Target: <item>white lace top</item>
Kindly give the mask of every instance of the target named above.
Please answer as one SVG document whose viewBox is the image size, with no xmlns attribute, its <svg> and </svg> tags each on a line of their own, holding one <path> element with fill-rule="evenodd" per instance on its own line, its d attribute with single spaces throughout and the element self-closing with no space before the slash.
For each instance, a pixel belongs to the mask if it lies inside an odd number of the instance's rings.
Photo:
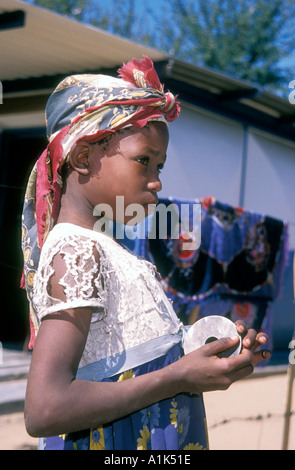
<svg viewBox="0 0 295 470">
<path fill-rule="evenodd" d="M 34 281 L 34 303 L 40 320 L 49 313 L 57 312 L 62 309 L 89 306 L 93 308 L 93 314 L 85 349 L 79 367 L 83 366 L 123 351 L 137 345 L 166 334 L 173 334 L 178 332 L 181 324 L 156 277 L 155 267 L 149 262 L 138 257 L 124 248 L 111 238 L 101 233 L 70 224 L 57 224 L 50 233 L 42 249 L 39 266 Z M 54 271 L 52 265 L 54 257 L 57 253 L 61 254 L 66 264 L 66 272 L 60 282 L 64 289 L 66 300 L 62 301 L 50 296 L 48 292 L 48 282 Z M 95 255 L 95 248 L 99 254 L 100 270 Z"/>
</svg>

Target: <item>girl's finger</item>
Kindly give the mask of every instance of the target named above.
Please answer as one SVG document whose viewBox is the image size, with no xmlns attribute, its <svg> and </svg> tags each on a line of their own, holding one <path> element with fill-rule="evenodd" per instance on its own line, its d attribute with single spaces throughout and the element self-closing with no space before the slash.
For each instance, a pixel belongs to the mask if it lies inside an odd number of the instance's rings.
<svg viewBox="0 0 295 470">
<path fill-rule="evenodd" d="M 245 322 L 241 320 L 237 320 L 235 323 L 237 331 L 240 335 L 243 335 L 247 333 L 247 328 Z"/>
<path fill-rule="evenodd" d="M 247 345 L 247 340 L 245 345 L 245 343 L 242 344 L 249 349 L 254 352 L 257 348 L 266 344 L 268 340 L 268 338 L 266 334 L 264 333 L 258 333 L 260 334 L 256 335 L 255 339 L 252 343 L 250 342 L 248 347 Z"/>
<path fill-rule="evenodd" d="M 249 329 L 243 338 L 243 346 L 248 349 L 252 349 L 255 344 L 257 336 L 257 332 L 253 329 Z"/>
<path fill-rule="evenodd" d="M 254 366 L 256 365 L 263 360 L 269 359 L 271 356 L 271 351 L 267 350 L 262 350 L 252 353 L 252 365 Z"/>
<path fill-rule="evenodd" d="M 244 337 L 243 342 L 243 346 L 254 351 L 260 346 L 266 344 L 268 340 L 268 336 L 264 333 L 263 332 L 256 334 L 256 330 L 249 330 L 246 336 Z"/>
</svg>

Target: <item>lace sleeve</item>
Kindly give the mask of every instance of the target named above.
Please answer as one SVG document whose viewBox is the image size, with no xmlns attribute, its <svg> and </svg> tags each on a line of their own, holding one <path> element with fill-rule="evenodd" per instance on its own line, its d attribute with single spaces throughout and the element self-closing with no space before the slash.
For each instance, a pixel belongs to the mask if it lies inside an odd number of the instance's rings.
<svg viewBox="0 0 295 470">
<path fill-rule="evenodd" d="M 93 307 L 94 314 L 91 321 L 100 319 L 105 315 L 106 295 L 104 288 L 103 276 L 99 268 L 99 259 L 102 253 L 98 253 L 96 245 L 90 238 L 76 235 L 72 236 L 69 234 L 64 237 L 50 239 L 50 236 L 44 246 L 42 251 L 38 270 L 35 277 L 34 284 L 34 303 L 40 321 L 46 315 L 56 312 L 62 309 L 85 307 Z M 52 280 L 55 275 L 58 279 L 58 283 L 60 287 L 61 295 L 55 296 L 51 296 Z M 55 268 L 55 261 L 58 257 L 61 268 L 57 274 Z"/>
</svg>

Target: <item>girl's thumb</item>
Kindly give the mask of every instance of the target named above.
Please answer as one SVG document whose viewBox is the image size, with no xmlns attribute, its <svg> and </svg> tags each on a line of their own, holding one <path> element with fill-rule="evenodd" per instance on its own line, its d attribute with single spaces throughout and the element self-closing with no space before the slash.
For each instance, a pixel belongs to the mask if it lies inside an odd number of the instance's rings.
<svg viewBox="0 0 295 470">
<path fill-rule="evenodd" d="M 237 355 L 240 351 L 241 347 L 241 339 L 239 335 L 237 335 L 230 337 L 226 337 L 218 339 L 213 337 L 206 340 L 205 346 L 208 354 L 211 355 L 220 357 L 229 357 L 233 355 Z"/>
</svg>

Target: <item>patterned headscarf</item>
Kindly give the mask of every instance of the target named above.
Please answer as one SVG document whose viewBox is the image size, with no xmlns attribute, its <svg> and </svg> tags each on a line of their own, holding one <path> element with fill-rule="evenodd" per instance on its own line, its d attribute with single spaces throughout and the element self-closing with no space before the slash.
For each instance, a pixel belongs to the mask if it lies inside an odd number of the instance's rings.
<svg viewBox="0 0 295 470">
<path fill-rule="evenodd" d="M 151 60 L 146 56 L 141 60 L 132 60 L 119 69 L 119 78 L 102 75 L 76 75 L 65 78 L 57 87 L 48 100 L 45 116 L 49 144 L 36 163 L 30 175 L 26 191 L 22 219 L 22 246 L 24 257 L 24 267 L 22 285 L 26 290 L 30 306 L 30 318 L 31 336 L 29 348 L 33 347 L 38 325 L 33 303 L 33 282 L 43 244 L 57 220 L 63 183 L 61 170 L 68 158 L 69 153 L 74 143 L 81 139 L 96 142 L 122 128 L 130 125 L 141 128 L 150 120 L 174 121 L 178 116 L 180 111 L 179 105 L 172 93 L 164 91 L 164 87 L 160 82 Z"/>
</svg>

